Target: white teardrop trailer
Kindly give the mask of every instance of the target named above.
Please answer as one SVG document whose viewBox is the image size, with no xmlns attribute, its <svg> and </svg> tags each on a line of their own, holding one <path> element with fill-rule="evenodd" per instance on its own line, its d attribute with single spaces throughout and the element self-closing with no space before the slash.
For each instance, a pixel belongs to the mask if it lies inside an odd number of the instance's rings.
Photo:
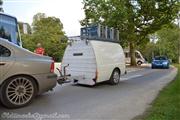
<svg viewBox="0 0 180 120">
<path fill-rule="evenodd" d="M 77 38 L 69 40 L 69 44 L 66 49 L 63 58 L 61 66 L 61 71 L 59 68 L 58 71 L 60 72 L 60 76 L 58 80 L 58 83 L 62 84 L 67 82 L 67 80 L 71 80 L 74 83 L 89 85 L 94 85 L 101 82 L 105 81 L 109 81 L 112 85 L 117 84 L 120 82 L 120 76 L 126 73 L 125 60 L 125 56 L 122 48 L 119 43 L 116 42 L 109 39 L 96 39 L 91 37 L 87 38 L 84 39 L 82 33 L 81 35 L 81 39 Z"/>
</svg>

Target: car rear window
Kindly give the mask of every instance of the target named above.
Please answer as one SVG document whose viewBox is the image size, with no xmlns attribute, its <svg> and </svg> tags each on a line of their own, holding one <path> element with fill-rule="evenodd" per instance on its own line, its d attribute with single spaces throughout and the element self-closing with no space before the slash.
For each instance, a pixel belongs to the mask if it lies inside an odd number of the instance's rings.
<svg viewBox="0 0 180 120">
<path fill-rule="evenodd" d="M 11 51 L 5 47 L 1 45 L 0 46 L 0 57 L 9 57 L 11 55 Z"/>
<path fill-rule="evenodd" d="M 155 57 L 155 60 L 167 60 L 167 57 Z"/>
</svg>

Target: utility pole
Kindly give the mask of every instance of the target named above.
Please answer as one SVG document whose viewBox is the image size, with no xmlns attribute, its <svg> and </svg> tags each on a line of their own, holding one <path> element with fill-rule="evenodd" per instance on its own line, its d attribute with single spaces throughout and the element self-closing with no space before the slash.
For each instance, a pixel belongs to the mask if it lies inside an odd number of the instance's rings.
<svg viewBox="0 0 180 120">
<path fill-rule="evenodd" d="M 180 65 L 180 39 L 179 37 L 178 44 L 178 61 Z M 179 11 L 177 20 L 179 29 L 180 29 L 180 13 Z"/>
<path fill-rule="evenodd" d="M 155 46 L 156 41 L 157 37 L 156 39 L 156 34 L 152 35 L 151 36 L 152 42 Z M 154 48 L 153 46 L 152 54 L 152 58 L 156 57 L 155 56 L 154 52 Z"/>
</svg>

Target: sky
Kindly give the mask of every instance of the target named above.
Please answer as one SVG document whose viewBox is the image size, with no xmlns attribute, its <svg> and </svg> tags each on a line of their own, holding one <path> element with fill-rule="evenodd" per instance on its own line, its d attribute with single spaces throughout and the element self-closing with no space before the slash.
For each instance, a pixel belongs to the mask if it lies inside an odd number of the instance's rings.
<svg viewBox="0 0 180 120">
<path fill-rule="evenodd" d="M 80 29 L 81 27 L 79 21 L 83 19 L 85 15 L 84 14 L 82 0 L 3 0 L 3 6 L 4 12 L 13 16 L 17 17 L 18 21 L 25 22 L 31 24 L 33 19 L 33 16 L 39 12 L 44 13 L 48 16 L 54 16 L 60 19 L 63 24 L 64 28 L 64 30 L 67 36 L 76 36 L 80 34 Z"/>
</svg>

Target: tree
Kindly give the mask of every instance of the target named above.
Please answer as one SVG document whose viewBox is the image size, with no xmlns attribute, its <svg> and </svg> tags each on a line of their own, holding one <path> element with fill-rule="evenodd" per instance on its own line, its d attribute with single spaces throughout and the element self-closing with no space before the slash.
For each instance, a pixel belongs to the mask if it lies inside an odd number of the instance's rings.
<svg viewBox="0 0 180 120">
<path fill-rule="evenodd" d="M 47 17 L 45 13 L 37 13 L 37 14 L 33 16 L 33 21 L 32 26 L 36 27 L 36 23 L 37 25 L 39 20 L 40 21 L 42 19 Z M 35 29 L 35 28 L 34 27 L 34 29 Z"/>
<path fill-rule="evenodd" d="M 148 61 L 151 62 L 153 56 L 165 55 L 170 59 L 171 59 L 173 63 L 177 63 L 178 62 L 178 58 L 180 49 L 179 45 L 180 47 L 180 29 L 177 25 L 173 24 L 171 25 L 167 25 L 162 27 L 162 29 L 158 31 L 154 34 L 156 37 L 157 38 L 156 41 L 152 42 L 154 41 L 149 42 L 146 44 L 139 46 L 138 45 L 138 50 L 140 50 L 145 58 L 147 58 Z"/>
<path fill-rule="evenodd" d="M 33 52 L 34 52 L 35 49 L 37 44 L 36 44 L 34 36 L 30 34 L 23 34 L 22 32 L 21 36 L 23 47 Z"/>
<path fill-rule="evenodd" d="M 0 5 L 4 4 L 3 3 L 3 2 L 4 1 L 0 0 Z"/>
<path fill-rule="evenodd" d="M 59 18 L 53 17 L 45 17 L 47 16 L 43 13 L 39 13 L 35 15 L 33 19 L 33 25 L 32 23 L 33 30 L 32 34 L 28 35 L 22 35 L 23 43 L 24 47 L 30 49 L 28 50 L 34 51 L 35 48 L 37 43 L 41 43 L 44 48 L 47 55 L 52 57 L 56 60 L 54 61 L 59 61 L 62 59 L 65 48 L 67 44 L 67 40 L 68 39 L 64 40 L 66 38 L 64 34 L 65 34 L 63 30 L 63 25 L 60 20 Z"/>
<path fill-rule="evenodd" d="M 131 65 L 136 65 L 135 56 L 135 49 L 137 45 L 140 45 L 148 42 L 145 41 L 149 41 L 148 34 L 151 34 L 160 29 L 163 25 L 171 23 L 175 18 L 177 16 L 178 8 L 178 0 L 166 0 L 162 1 L 156 0 L 83 0 L 86 18 L 80 22 L 83 26 L 87 20 L 90 23 L 99 23 L 107 25 L 111 27 L 114 27 L 119 29 L 120 33 L 120 40 L 123 41 L 128 42 L 130 47 L 131 63 Z"/>
<path fill-rule="evenodd" d="M 173 62 L 177 63 L 178 61 L 179 54 L 180 48 L 180 28 L 174 25 L 175 26 L 169 27 L 165 26 L 164 28 L 163 26 L 163 29 L 157 32 L 158 37 L 157 46 L 159 51 L 159 55 L 165 55 L 169 57 L 171 59 L 172 59 Z"/>
<path fill-rule="evenodd" d="M 3 2 L 4 1 L 0 0 L 0 12 L 3 12 L 3 8 L 2 7 Z"/>
</svg>

